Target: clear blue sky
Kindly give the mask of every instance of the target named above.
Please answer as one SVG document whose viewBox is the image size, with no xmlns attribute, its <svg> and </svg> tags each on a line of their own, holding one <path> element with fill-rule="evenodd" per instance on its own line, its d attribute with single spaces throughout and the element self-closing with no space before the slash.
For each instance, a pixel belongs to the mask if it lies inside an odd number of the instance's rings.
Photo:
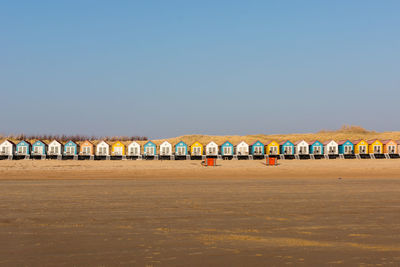
<svg viewBox="0 0 400 267">
<path fill-rule="evenodd" d="M 151 138 L 168 137 L 186 134 L 258 134 L 304 132 L 338 128 L 343 124 L 353 124 L 380 131 L 400 130 L 400 1 L 339 0 L 335 1 L 129 1 L 83 1 L 1 1 L 0 6 L 0 107 L 0 133 L 94 134 L 99 135 L 146 135 Z"/>
</svg>

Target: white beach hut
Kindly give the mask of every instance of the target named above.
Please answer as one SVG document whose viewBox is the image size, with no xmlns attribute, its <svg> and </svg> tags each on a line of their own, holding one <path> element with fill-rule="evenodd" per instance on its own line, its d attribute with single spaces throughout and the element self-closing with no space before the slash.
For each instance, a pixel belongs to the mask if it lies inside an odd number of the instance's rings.
<svg viewBox="0 0 400 267">
<path fill-rule="evenodd" d="M 338 149 L 338 143 L 333 140 L 331 140 L 323 143 L 324 145 L 324 154 L 329 155 L 335 155 L 339 154 Z"/>
<path fill-rule="evenodd" d="M 101 141 L 98 145 L 97 143 L 96 150 L 96 155 L 99 156 L 108 156 L 109 154 L 110 149 L 108 148 L 110 148 L 109 144 L 104 141 Z"/>
<path fill-rule="evenodd" d="M 295 154 L 298 155 L 308 155 L 309 153 L 309 145 L 306 141 L 302 140 L 294 143 L 295 149 Z"/>
<path fill-rule="evenodd" d="M 172 146 L 169 142 L 165 141 L 160 145 L 160 156 L 168 156 L 172 155 Z"/>
<path fill-rule="evenodd" d="M 136 142 L 134 141 L 128 145 L 128 151 L 127 155 L 130 156 L 139 156 L 140 154 L 140 148 L 141 148 L 139 144 Z"/>
<path fill-rule="evenodd" d="M 243 141 L 238 144 L 237 143 L 236 150 L 236 155 L 241 156 L 248 156 L 249 154 L 249 145 L 245 142 Z"/>
<path fill-rule="evenodd" d="M 0 145 L 0 155 L 5 156 L 12 156 L 14 154 L 15 148 L 15 144 L 12 142 L 8 140 L 4 140 Z"/>
<path fill-rule="evenodd" d="M 211 156 L 217 156 L 218 154 L 218 145 L 214 142 L 212 141 L 206 145 L 206 155 Z"/>
<path fill-rule="evenodd" d="M 62 144 L 56 140 L 53 140 L 48 146 L 48 155 L 55 155 L 57 156 L 62 155 Z"/>
</svg>

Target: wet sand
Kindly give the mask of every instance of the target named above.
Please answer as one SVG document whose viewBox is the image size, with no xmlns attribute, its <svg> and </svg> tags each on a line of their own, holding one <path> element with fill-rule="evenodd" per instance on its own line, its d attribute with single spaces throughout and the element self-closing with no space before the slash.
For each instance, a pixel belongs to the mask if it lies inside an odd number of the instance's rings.
<svg viewBox="0 0 400 267">
<path fill-rule="evenodd" d="M 315 266 L 368 266 L 373 265 L 400 266 L 400 182 L 399 161 L 391 160 L 371 161 L 319 161 L 318 169 L 311 161 L 282 162 L 279 167 L 266 167 L 260 162 L 221 162 L 221 166 L 214 168 L 197 167 L 190 162 L 179 165 L 175 162 L 128 162 L 124 170 L 118 170 L 119 174 L 111 174 L 126 162 L 95 163 L 82 163 L 49 161 L 45 162 L 0 162 L 0 266 L 114 266 L 118 265 L 137 266 L 271 266 L 292 265 Z M 387 167 L 386 171 L 375 170 L 377 165 Z M 85 171 L 98 178 L 86 179 Z M 318 177 L 318 173 L 324 170 L 329 174 Z M 124 173 L 123 179 L 116 177 Z M 338 173 L 344 177 L 338 179 Z"/>
</svg>

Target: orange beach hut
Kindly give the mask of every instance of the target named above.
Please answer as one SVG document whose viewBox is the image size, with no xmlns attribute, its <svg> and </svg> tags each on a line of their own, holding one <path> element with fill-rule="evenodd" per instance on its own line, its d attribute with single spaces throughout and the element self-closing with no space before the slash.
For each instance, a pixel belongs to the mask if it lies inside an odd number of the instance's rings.
<svg viewBox="0 0 400 267">
<path fill-rule="evenodd" d="M 398 152 L 398 146 L 399 144 L 393 140 L 384 140 L 383 142 L 382 140 L 383 148 L 383 153 L 388 154 L 397 154 Z"/>
<path fill-rule="evenodd" d="M 94 146 L 92 142 L 91 144 L 91 142 L 87 140 L 83 142 L 80 146 L 80 154 L 83 155 L 94 155 Z"/>
</svg>

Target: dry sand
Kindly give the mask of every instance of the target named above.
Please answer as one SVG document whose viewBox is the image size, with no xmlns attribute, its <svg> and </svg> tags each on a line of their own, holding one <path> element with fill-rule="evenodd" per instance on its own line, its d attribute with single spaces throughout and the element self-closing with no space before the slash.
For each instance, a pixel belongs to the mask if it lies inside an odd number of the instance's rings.
<svg viewBox="0 0 400 267">
<path fill-rule="evenodd" d="M 200 167 L 200 161 L 59 161 L 0 161 L 0 266 L 243 266 L 280 266 L 284 265 L 321 266 L 400 266 L 400 160 L 349 160 L 281 161 L 278 167 L 266 167 L 262 161 L 219 161 L 220 166 L 213 168 Z"/>
<path fill-rule="evenodd" d="M 240 179 L 245 178 L 324 178 L 328 177 L 333 178 L 400 178 L 400 159 L 382 160 L 338 160 L 279 160 L 279 166 L 267 167 L 265 161 L 257 160 L 219 160 L 216 167 L 201 167 L 201 161 L 150 161 L 146 160 L 140 161 L 78 161 L 38 160 L 0 161 L 0 179 L 103 179 L 156 178 L 236 178 Z"/>
</svg>

